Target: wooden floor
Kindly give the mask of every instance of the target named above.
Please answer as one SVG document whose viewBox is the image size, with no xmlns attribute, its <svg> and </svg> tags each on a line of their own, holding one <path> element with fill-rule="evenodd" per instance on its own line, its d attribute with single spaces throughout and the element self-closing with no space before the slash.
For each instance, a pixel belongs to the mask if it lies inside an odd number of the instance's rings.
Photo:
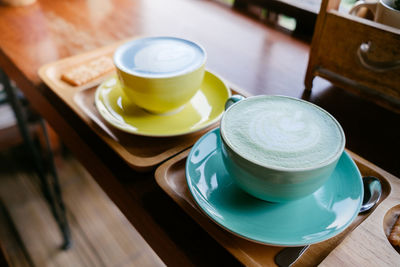
<svg viewBox="0 0 400 267">
<path fill-rule="evenodd" d="M 129 223 L 73 156 L 57 156 L 56 163 L 58 169 L 69 221 L 72 229 L 73 247 L 66 252 L 59 249 L 62 243 L 60 232 L 40 191 L 38 179 L 32 169 L 31 162 L 22 146 L 0 151 L 0 241 L 12 266 L 154 266 L 159 266 L 164 264 L 144 242 L 142 238 Z"/>
</svg>

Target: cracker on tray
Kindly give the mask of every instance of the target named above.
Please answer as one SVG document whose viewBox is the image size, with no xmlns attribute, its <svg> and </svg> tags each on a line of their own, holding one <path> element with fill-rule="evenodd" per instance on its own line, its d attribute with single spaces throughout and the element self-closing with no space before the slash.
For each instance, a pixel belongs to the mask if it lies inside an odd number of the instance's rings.
<svg viewBox="0 0 400 267">
<path fill-rule="evenodd" d="M 400 247 L 400 216 L 399 216 L 396 221 L 393 227 L 389 236 L 389 240 L 392 245 Z"/>
<path fill-rule="evenodd" d="M 61 75 L 61 79 L 66 82 L 72 85 L 77 86 L 83 85 L 113 70 L 114 66 L 111 58 L 106 56 L 102 56 L 102 57 L 94 59 L 82 65 L 71 68 Z"/>
</svg>

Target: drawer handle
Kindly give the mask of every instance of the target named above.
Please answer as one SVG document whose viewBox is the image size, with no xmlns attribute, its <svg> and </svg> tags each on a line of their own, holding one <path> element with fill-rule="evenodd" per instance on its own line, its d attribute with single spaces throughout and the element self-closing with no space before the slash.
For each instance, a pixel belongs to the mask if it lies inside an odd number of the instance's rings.
<svg viewBox="0 0 400 267">
<path fill-rule="evenodd" d="M 369 43 L 362 43 L 358 49 L 357 54 L 361 64 L 362 65 L 366 68 L 373 71 L 378 72 L 382 72 L 392 70 L 398 68 L 400 68 L 400 60 L 382 62 L 380 61 L 374 61 L 369 59 L 368 56 L 371 46 L 371 42 L 367 42 Z"/>
</svg>

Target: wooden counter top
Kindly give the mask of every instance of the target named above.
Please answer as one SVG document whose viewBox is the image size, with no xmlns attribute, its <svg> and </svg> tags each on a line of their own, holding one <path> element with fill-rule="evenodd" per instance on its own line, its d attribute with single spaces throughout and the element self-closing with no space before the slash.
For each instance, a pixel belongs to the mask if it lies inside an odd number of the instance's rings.
<svg viewBox="0 0 400 267">
<path fill-rule="evenodd" d="M 221 264 L 234 265 L 239 263 L 189 217 L 159 188 L 154 179 L 154 172 L 136 173 L 113 151 L 68 106 L 43 84 L 37 72 L 43 64 L 92 50 L 128 38 L 140 35 L 174 35 L 194 40 L 202 44 L 208 52 L 207 67 L 220 74 L 231 82 L 253 94 L 278 94 L 305 98 L 324 108 L 334 115 L 343 126 L 347 139 L 347 148 L 393 174 L 400 177 L 400 159 L 397 155 L 400 150 L 400 116 L 350 94 L 321 79 L 315 79 L 312 95 L 303 95 L 303 82 L 308 60 L 309 44 L 295 38 L 287 33 L 278 31 L 251 19 L 240 13 L 213 1 L 177 0 L 102 0 L 68 1 L 39 0 L 34 4 L 24 7 L 0 7 L 0 66 L 18 85 L 34 107 L 50 124 L 62 139 L 151 247 L 167 265 L 214 265 Z"/>
</svg>

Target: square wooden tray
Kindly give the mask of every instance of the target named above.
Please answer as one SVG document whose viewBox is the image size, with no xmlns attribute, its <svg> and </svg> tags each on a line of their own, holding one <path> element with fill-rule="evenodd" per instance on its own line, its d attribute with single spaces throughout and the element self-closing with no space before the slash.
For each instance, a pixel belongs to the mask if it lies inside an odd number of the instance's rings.
<svg viewBox="0 0 400 267">
<path fill-rule="evenodd" d="M 81 119 L 92 128 L 95 133 L 99 136 L 129 164 L 134 169 L 138 171 L 149 171 L 162 162 L 193 145 L 198 138 L 210 129 L 217 126 L 216 124 L 198 132 L 178 137 L 159 138 L 145 137 L 127 133 L 117 129 L 104 120 L 97 110 L 94 104 L 94 94 L 98 85 L 108 77 L 113 74 L 107 74 L 82 86 L 73 86 L 61 80 L 61 75 L 67 70 L 73 67 L 79 66 L 94 59 L 104 56 L 111 57 L 117 47 L 130 40 L 125 40 L 120 42 L 82 54 L 57 61 L 46 65 L 40 68 L 39 75 L 46 85 L 65 103 L 80 116 Z M 232 93 L 248 94 L 242 90 L 231 87 Z"/>
<path fill-rule="evenodd" d="M 355 161 L 363 176 L 372 175 L 380 179 L 383 189 L 383 194 L 378 205 L 369 213 L 358 215 L 349 227 L 342 233 L 326 241 L 312 245 L 293 266 L 314 266 L 328 262 L 330 266 L 338 266 L 342 259 L 342 254 L 352 248 L 352 254 L 348 258 L 346 263 L 354 262 L 355 266 L 367 266 L 359 263 L 362 256 L 367 262 L 374 262 L 375 266 L 393 266 L 400 261 L 400 256 L 389 243 L 385 234 L 383 224 L 384 216 L 388 225 L 393 222 L 400 211 L 400 198 L 400 180 L 358 156 L 348 151 Z M 187 186 L 185 174 L 185 163 L 190 150 L 186 150 L 164 163 L 156 170 L 155 177 L 158 184 L 173 200 L 215 239 L 243 264 L 247 266 L 275 266 L 274 257 L 282 248 L 255 243 L 239 237 L 223 229 L 211 221 L 200 209 L 196 204 Z M 366 234 L 370 240 L 364 240 Z M 369 256 L 365 257 L 365 252 L 369 252 Z M 368 257 L 373 257 L 372 261 Z"/>
</svg>

